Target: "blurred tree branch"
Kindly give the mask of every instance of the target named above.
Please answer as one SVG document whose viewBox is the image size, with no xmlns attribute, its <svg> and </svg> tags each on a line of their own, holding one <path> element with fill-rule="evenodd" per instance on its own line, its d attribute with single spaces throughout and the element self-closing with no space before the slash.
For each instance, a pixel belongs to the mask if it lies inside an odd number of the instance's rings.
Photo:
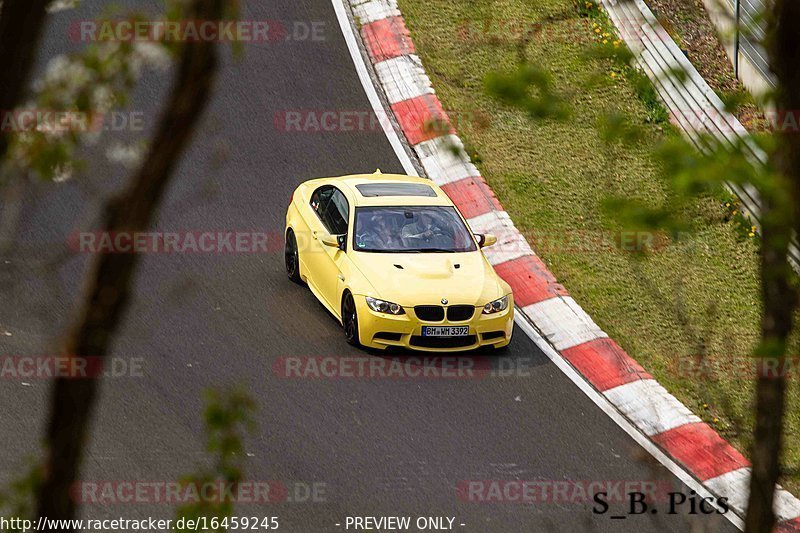
<svg viewBox="0 0 800 533">
<path fill-rule="evenodd" d="M 177 75 L 149 151 L 141 167 L 126 190 L 106 204 L 100 230 L 111 232 L 134 232 L 146 230 L 152 222 L 172 173 L 189 141 L 201 114 L 208 102 L 217 67 L 216 44 L 209 42 L 185 42 L 180 55 Z M 46 439 L 45 475 L 37 500 L 37 515 L 53 519 L 68 519 L 75 516 L 75 504 L 70 497 L 70 488 L 76 479 L 87 442 L 89 424 L 97 394 L 98 379 L 58 379 L 53 387 Z M 129 299 L 132 281 L 138 261 L 137 254 L 107 254 L 98 256 L 93 268 L 79 317 L 63 343 L 62 350 L 65 355 L 106 357 L 114 336 Z M 188 17 L 194 20 L 220 20 L 223 12 L 225 0 L 193 0 Z"/>
<path fill-rule="evenodd" d="M 51 0 L 4 0 L 0 6 L 0 78 L 0 112 L 13 110 L 20 102 L 38 50 L 38 44 L 46 18 L 46 8 Z M 0 130 L 0 161 L 3 159 L 8 145 L 7 132 Z"/>
<path fill-rule="evenodd" d="M 788 128 L 778 128 L 773 136 L 751 136 L 732 145 L 710 134 L 700 138 L 701 150 L 697 151 L 683 138 L 667 138 L 654 153 L 669 181 L 669 196 L 663 206 L 652 206 L 631 198 L 628 194 L 608 198 L 604 203 L 606 212 L 628 229 L 668 230 L 675 239 L 692 229 L 692 220 L 686 216 L 685 205 L 693 198 L 720 190 L 723 183 L 750 184 L 758 190 L 763 204 L 760 215 L 762 228 L 760 267 L 763 310 L 759 343 L 753 355 L 757 358 L 754 441 L 751 455 L 753 464 L 745 528 L 748 533 L 772 532 L 776 522 L 774 494 L 781 472 L 781 447 L 786 405 L 786 379 L 784 370 L 770 372 L 766 369 L 784 369 L 788 338 L 794 327 L 793 318 L 798 305 L 798 287 L 788 251 L 794 235 L 800 233 L 800 135 Z M 779 81 L 774 100 L 780 116 L 800 114 L 800 70 L 796 67 L 800 53 L 800 3 L 796 0 L 776 0 L 770 5 L 768 43 L 771 66 Z M 494 74 L 486 80 L 487 92 L 505 103 L 527 111 L 533 119 L 552 118 L 557 106 L 545 75 L 538 70 L 521 68 L 518 72 Z M 605 144 L 635 142 L 637 135 L 621 115 L 610 115 L 599 124 Z M 611 59 L 628 73 L 636 72 L 630 53 L 605 48 L 594 57 Z M 651 80 L 636 74 L 643 86 L 636 91 L 645 104 L 659 105 Z M 752 160 L 748 143 L 753 143 L 770 155 L 768 165 L 762 165 Z M 675 76 L 686 76 L 684 71 L 675 71 Z"/>
<path fill-rule="evenodd" d="M 222 483 L 232 487 L 238 486 L 244 475 L 244 468 L 247 457 L 243 443 L 245 431 L 253 432 L 256 426 L 253 416 L 256 406 L 254 401 L 245 391 L 238 389 L 218 390 L 208 390 L 206 396 L 205 424 L 208 437 L 206 450 L 215 457 L 213 468 L 205 468 L 182 479 L 182 485 L 187 486 L 202 487 L 207 484 Z M 182 519 L 197 520 L 204 516 L 211 523 L 213 531 L 227 531 L 227 527 L 214 527 L 212 519 L 222 520 L 233 515 L 235 501 L 229 495 L 224 495 L 217 501 L 203 501 L 184 504 L 177 509 L 176 522 Z M 189 528 L 174 527 L 174 531 L 185 531 Z"/>
<path fill-rule="evenodd" d="M 762 342 L 757 355 L 762 357 L 762 364 L 775 361 L 782 368 L 785 358 L 787 339 L 793 327 L 793 314 L 797 305 L 797 293 L 788 256 L 788 250 L 793 230 L 798 231 L 798 202 L 800 198 L 800 135 L 780 127 L 776 133 L 776 149 L 772 156 L 772 163 L 779 175 L 776 185 L 765 194 L 762 216 L 763 236 L 761 263 L 764 310 L 761 328 Z M 782 372 L 771 374 L 760 372 L 757 379 L 756 417 L 752 455 L 753 463 L 745 531 L 751 533 L 772 531 L 776 521 L 774 509 L 774 494 L 781 472 L 780 464 L 785 407 L 786 379 Z M 800 108 L 800 71 L 797 67 L 797 59 L 800 55 L 800 35 L 797 31 L 800 20 L 800 4 L 795 0 L 776 0 L 769 18 L 770 28 L 768 45 L 771 67 L 779 79 L 775 96 L 777 109 L 785 113 L 797 113 Z"/>
</svg>

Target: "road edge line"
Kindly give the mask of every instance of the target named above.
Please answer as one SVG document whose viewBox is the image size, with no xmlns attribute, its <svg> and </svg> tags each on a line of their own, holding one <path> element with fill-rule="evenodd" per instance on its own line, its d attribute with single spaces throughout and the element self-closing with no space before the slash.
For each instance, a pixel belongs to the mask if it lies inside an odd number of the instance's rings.
<svg viewBox="0 0 800 533">
<path fill-rule="evenodd" d="M 362 86 L 376 116 L 388 115 L 385 110 L 362 56 L 347 10 L 342 0 L 331 0 L 343 36 Z M 417 175 L 418 171 L 403 147 L 402 141 L 392 125 L 384 121 L 379 121 L 386 136 L 397 156 L 406 173 L 412 175 Z"/>
<path fill-rule="evenodd" d="M 407 143 L 417 155 L 426 174 L 451 196 L 476 233 L 495 233 L 499 244 L 485 250 L 486 257 L 513 288 L 518 305 L 518 321 L 529 336 L 584 393 L 664 466 L 698 492 L 728 498 L 733 512 L 724 515 L 741 530 L 748 487 L 740 479 L 749 474 L 749 462 L 736 450 L 667 391 L 600 329 L 557 281 L 517 229 L 466 153 L 423 68 L 395 0 L 349 0 L 352 19 L 348 16 L 343 0 L 331 0 L 345 36 L 353 40 L 352 56 L 357 70 L 366 72 L 363 55 L 357 53 L 355 21 L 362 23 L 359 34 L 377 76 L 359 76 L 367 94 L 381 90 Z M 800 500 L 779 487 L 776 502 L 780 528 L 800 529 Z M 432 121 L 443 122 L 450 127 L 431 131 L 427 126 Z M 407 156 L 402 146 L 391 143 L 401 161 Z M 388 110 L 375 108 L 376 113 L 388 114 Z"/>
<path fill-rule="evenodd" d="M 567 378 L 575 384 L 584 394 L 638 444 L 663 466 L 680 480 L 702 497 L 715 495 L 684 468 L 673 460 L 657 446 L 600 393 L 567 361 L 540 335 L 535 326 L 523 312 L 516 315 L 515 320 L 527 335 Z M 742 518 L 735 514 L 725 514 L 726 518 L 742 531 L 745 523 Z"/>
</svg>

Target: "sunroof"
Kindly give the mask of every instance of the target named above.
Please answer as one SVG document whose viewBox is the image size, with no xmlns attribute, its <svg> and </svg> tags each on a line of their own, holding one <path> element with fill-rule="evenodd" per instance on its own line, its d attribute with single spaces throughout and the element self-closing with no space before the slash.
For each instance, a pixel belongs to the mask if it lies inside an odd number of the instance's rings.
<svg viewBox="0 0 800 533">
<path fill-rule="evenodd" d="M 370 183 L 366 184 L 355 185 L 361 195 L 365 197 L 400 196 L 437 197 L 436 193 L 429 185 L 414 183 Z"/>
</svg>

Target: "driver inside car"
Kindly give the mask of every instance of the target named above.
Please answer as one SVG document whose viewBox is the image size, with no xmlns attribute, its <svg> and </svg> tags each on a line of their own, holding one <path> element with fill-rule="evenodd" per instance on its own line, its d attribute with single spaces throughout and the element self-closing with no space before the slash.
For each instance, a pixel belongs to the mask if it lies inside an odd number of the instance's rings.
<svg viewBox="0 0 800 533">
<path fill-rule="evenodd" d="M 384 250 L 396 249 L 400 247 L 401 243 L 397 235 L 386 218 L 382 216 L 375 216 L 370 219 L 370 226 L 366 235 L 359 247 L 364 247 L 368 246 L 375 249 Z"/>
<path fill-rule="evenodd" d="M 430 243 L 447 235 L 438 224 L 436 219 L 430 214 L 426 212 L 421 212 L 416 216 L 416 220 L 406 225 L 402 228 L 401 235 L 405 242 L 417 242 L 421 241 Z"/>
</svg>

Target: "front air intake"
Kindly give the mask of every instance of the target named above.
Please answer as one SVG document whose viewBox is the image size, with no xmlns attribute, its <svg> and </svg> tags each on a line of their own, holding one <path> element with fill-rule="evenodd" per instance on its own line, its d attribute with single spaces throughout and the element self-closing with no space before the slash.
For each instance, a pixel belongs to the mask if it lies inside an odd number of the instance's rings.
<svg viewBox="0 0 800 533">
<path fill-rule="evenodd" d="M 416 306 L 414 309 L 418 319 L 429 322 L 440 322 L 444 320 L 445 315 L 444 308 L 440 306 Z"/>
<path fill-rule="evenodd" d="M 465 321 L 470 320 L 473 316 L 475 312 L 475 307 L 471 306 L 462 305 L 450 306 L 452 307 L 447 308 L 447 317 L 448 321 L 455 322 Z"/>
</svg>

